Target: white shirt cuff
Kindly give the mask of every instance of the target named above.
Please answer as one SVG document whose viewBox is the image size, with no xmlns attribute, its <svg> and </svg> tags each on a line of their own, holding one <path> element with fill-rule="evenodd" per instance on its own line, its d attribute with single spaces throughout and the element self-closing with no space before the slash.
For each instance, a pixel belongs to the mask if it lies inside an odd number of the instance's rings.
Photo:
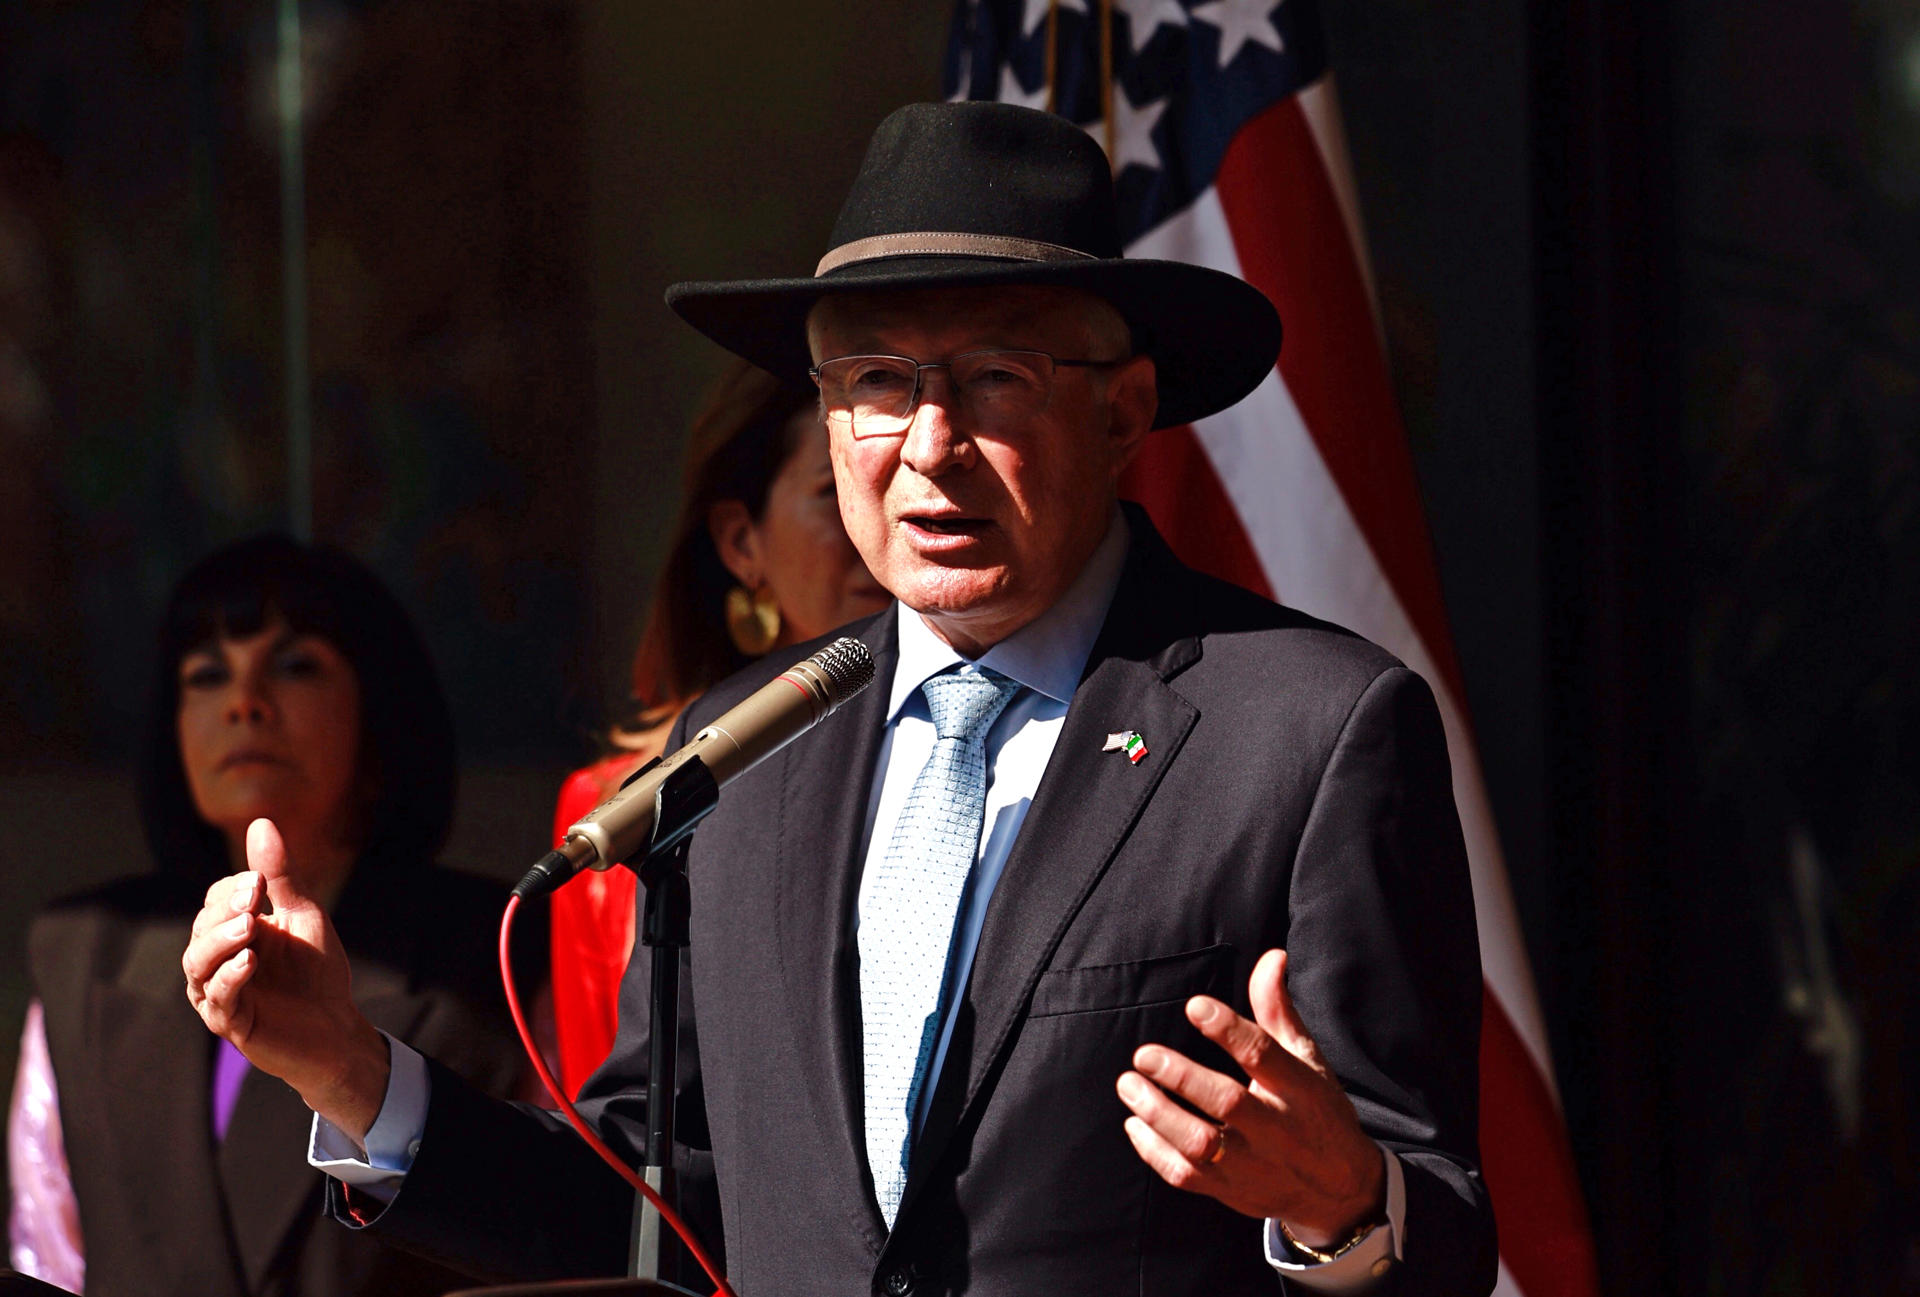
<svg viewBox="0 0 1920 1297">
<path fill-rule="evenodd" d="M 1264 1224 L 1265 1250 L 1268 1261 L 1287 1278 L 1288 1283 L 1313 1292 L 1334 1295 L 1365 1294 L 1383 1283 L 1393 1266 L 1401 1260 L 1405 1228 L 1405 1191 L 1403 1167 L 1395 1153 L 1380 1145 L 1386 1173 L 1386 1224 L 1377 1227 L 1352 1249 L 1330 1262 L 1322 1263 L 1299 1259 L 1280 1233 L 1278 1222 L 1269 1218 Z"/>
<path fill-rule="evenodd" d="M 423 1056 L 404 1043 L 387 1035 L 390 1055 L 390 1075 L 383 1103 L 363 1147 L 316 1112 L 313 1123 L 307 1160 L 313 1167 L 383 1202 L 392 1201 L 419 1150 L 425 1124 L 430 1088 L 429 1073 Z"/>
</svg>

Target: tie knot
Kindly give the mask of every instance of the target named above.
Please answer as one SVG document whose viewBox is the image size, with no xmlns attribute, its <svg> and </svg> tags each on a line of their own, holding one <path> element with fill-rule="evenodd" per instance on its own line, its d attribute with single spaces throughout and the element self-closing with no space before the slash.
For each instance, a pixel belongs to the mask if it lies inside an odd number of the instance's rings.
<svg viewBox="0 0 1920 1297">
<path fill-rule="evenodd" d="M 923 682 L 921 689 L 927 700 L 938 740 L 956 739 L 966 743 L 982 740 L 994 721 L 1020 687 L 1018 682 L 994 672 L 983 670 L 963 674 L 951 672 L 934 676 Z"/>
</svg>

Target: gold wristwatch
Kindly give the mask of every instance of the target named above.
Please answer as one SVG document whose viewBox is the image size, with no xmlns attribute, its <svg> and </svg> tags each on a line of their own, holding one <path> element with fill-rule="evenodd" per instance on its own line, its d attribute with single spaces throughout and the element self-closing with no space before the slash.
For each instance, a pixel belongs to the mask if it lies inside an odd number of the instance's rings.
<svg viewBox="0 0 1920 1297">
<path fill-rule="evenodd" d="M 1369 1237 L 1377 1228 L 1386 1223 L 1383 1218 L 1363 1222 L 1352 1236 L 1331 1251 L 1316 1248 L 1302 1242 L 1293 1234 L 1284 1221 L 1276 1217 L 1275 1221 L 1284 1240 L 1293 1250 L 1321 1264 L 1329 1263 L 1351 1251 Z"/>
</svg>

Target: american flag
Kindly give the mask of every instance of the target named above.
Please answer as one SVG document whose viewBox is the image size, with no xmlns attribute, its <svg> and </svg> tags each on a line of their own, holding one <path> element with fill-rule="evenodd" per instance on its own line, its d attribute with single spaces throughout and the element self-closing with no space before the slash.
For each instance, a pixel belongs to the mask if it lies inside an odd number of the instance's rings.
<svg viewBox="0 0 1920 1297">
<path fill-rule="evenodd" d="M 1479 764 L 1411 459 L 1390 386 L 1361 224 L 1319 14 L 1309 0 L 962 0 L 955 15 L 944 74 L 949 98 L 997 99 L 1055 111 L 1085 126 L 1109 151 L 1127 255 L 1196 261 L 1244 277 L 1277 305 L 1286 331 L 1278 368 L 1240 405 L 1196 425 L 1157 433 L 1125 483 L 1189 563 L 1362 633 L 1396 653 L 1434 686 L 1448 733 L 1456 795 L 1471 862 L 1486 994 L 1481 1056 L 1482 1165 L 1500 1228 L 1499 1293 L 1539 1297 L 1589 1297 L 1597 1291 L 1592 1243 L 1560 1112 L 1547 1042 Z"/>
</svg>

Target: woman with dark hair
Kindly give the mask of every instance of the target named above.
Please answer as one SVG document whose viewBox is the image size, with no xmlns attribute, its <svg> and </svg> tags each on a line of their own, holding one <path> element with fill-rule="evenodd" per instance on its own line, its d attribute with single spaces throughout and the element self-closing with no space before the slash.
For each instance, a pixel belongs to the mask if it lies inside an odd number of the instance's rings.
<svg viewBox="0 0 1920 1297">
<path fill-rule="evenodd" d="M 87 1294 L 429 1294 L 459 1286 L 461 1277 L 321 1221 L 322 1177 L 305 1158 L 310 1113 L 288 1087 L 252 1070 L 234 1047 L 210 1038 L 180 993 L 179 951 L 210 884 L 246 867 L 244 841 L 253 820 L 271 818 L 284 837 L 290 867 L 327 906 L 354 959 L 356 1001 L 381 1029 L 426 1049 L 494 1093 L 511 1093 L 523 1072 L 522 1054 L 501 1003 L 491 951 L 501 889 L 433 864 L 451 821 L 456 777 L 452 720 L 426 649 L 402 608 L 370 572 L 345 555 L 265 535 L 224 547 L 193 568 L 174 589 L 162 622 L 140 782 L 141 816 L 157 869 L 54 905 L 34 921 L 28 944 L 34 986 L 9 1121 L 12 1262 L 17 1269 Z"/>
<path fill-rule="evenodd" d="M 632 672 L 635 709 L 610 736 L 611 755 L 569 777 L 556 809 L 556 838 L 655 755 L 680 710 L 702 691 L 771 649 L 815 638 L 884 607 L 890 597 L 871 576 L 841 526 L 826 433 L 813 391 L 790 388 L 746 362 L 735 362 L 715 387 L 691 428 L 681 510 L 652 600 Z M 634 942 L 635 878 L 626 869 L 583 874 L 556 893 L 553 902 L 553 994 L 563 1086 L 573 1094 L 609 1052 L 615 1035 L 619 986 Z"/>
</svg>

